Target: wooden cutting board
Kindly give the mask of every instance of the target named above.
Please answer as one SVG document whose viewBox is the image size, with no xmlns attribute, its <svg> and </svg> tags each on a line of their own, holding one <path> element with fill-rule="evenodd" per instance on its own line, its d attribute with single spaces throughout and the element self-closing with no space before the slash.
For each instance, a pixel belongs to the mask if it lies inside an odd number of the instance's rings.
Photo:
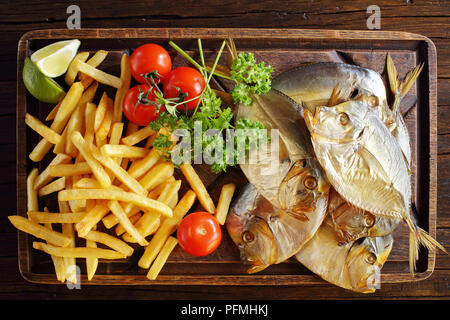
<svg viewBox="0 0 450 320">
<path fill-rule="evenodd" d="M 413 169 L 412 173 L 413 195 L 418 214 L 418 225 L 436 237 L 436 191 L 437 139 L 436 52 L 434 44 L 426 37 L 410 33 L 386 31 L 364 31 L 273 29 L 249 29 L 154 28 L 150 29 L 122 29 L 38 30 L 27 33 L 20 39 L 18 48 L 17 117 L 17 202 L 18 214 L 26 216 L 26 177 L 33 167 L 44 168 L 52 158 L 48 157 L 38 165 L 28 160 L 28 155 L 38 141 L 36 134 L 26 127 L 24 120 L 26 111 L 43 119 L 53 106 L 36 101 L 25 89 L 21 75 L 25 56 L 40 48 L 57 40 L 77 38 L 81 40 L 81 50 L 93 52 L 102 49 L 110 52 L 100 69 L 119 75 L 120 55 L 148 42 L 158 43 L 170 50 L 167 41 L 171 39 L 197 59 L 197 38 L 201 38 L 207 61 L 213 59 L 222 40 L 230 37 L 234 38 L 238 51 L 254 52 L 257 60 L 262 60 L 274 67 L 274 76 L 306 62 L 332 61 L 350 63 L 373 69 L 385 76 L 385 63 L 387 51 L 391 54 L 401 79 L 421 61 L 425 64 L 419 79 L 402 102 L 401 107 L 411 138 Z M 190 284 L 221 285 L 283 285 L 324 284 L 323 280 L 292 259 L 270 267 L 257 274 L 246 274 L 247 267 L 240 262 L 238 250 L 223 228 L 224 237 L 218 249 L 211 255 L 201 258 L 190 256 L 177 247 L 156 280 L 150 282 L 145 276 L 147 271 L 137 267 L 137 262 L 143 251 L 139 247 L 128 260 L 114 261 L 101 261 L 96 274 L 90 282 L 86 280 L 84 259 L 77 259 L 77 265 L 81 268 L 81 284 L 111 285 Z M 393 249 L 382 271 L 381 283 L 393 283 L 422 280 L 432 275 L 435 263 L 435 253 L 421 250 L 415 275 L 409 274 L 408 259 L 408 232 L 406 226 L 400 225 L 395 232 Z M 18 231 L 19 267 L 24 278 L 32 282 L 57 284 L 50 256 L 32 249 L 32 237 Z M 232 182 L 237 185 L 235 199 L 247 181 L 239 168 L 233 168 L 221 175 L 213 175 L 205 165 L 195 167 L 216 202 L 223 184 Z M 175 66 L 188 64 L 184 58 L 169 50 Z M 55 208 L 55 197 L 44 198 L 40 205 Z M 215 79 L 215 86 L 227 89 L 228 83 Z"/>
</svg>

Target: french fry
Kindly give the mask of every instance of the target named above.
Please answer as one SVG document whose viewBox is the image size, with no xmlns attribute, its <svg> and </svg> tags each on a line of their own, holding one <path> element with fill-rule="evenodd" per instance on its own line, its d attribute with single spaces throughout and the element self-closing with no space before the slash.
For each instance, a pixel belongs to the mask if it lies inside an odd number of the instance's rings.
<svg viewBox="0 0 450 320">
<path fill-rule="evenodd" d="M 116 235 L 119 236 L 120 236 L 126 232 L 126 231 L 122 224 L 117 224 L 115 230 Z M 129 221 L 134 225 L 140 218 L 143 215 L 139 212 L 129 217 Z"/>
<path fill-rule="evenodd" d="M 191 187 L 195 192 L 201 204 L 206 211 L 213 214 L 215 211 L 215 207 L 213 202 L 202 181 L 193 168 L 190 164 L 181 164 L 180 168 L 183 174 L 189 183 Z"/>
<path fill-rule="evenodd" d="M 54 120 L 50 128 L 57 133 L 60 134 L 63 129 L 67 123 L 72 113 L 75 109 L 82 95 L 83 91 L 83 87 L 80 82 L 75 82 L 71 87 L 62 101 Z M 33 150 L 29 155 L 29 157 L 32 161 L 37 162 L 41 161 L 51 148 L 52 144 L 44 139 L 42 139 L 36 146 Z"/>
<path fill-rule="evenodd" d="M 100 83 L 102 83 L 111 86 L 115 88 L 120 88 L 122 85 L 122 81 L 121 79 L 117 77 L 102 71 L 94 67 L 90 66 L 90 65 L 79 60 L 78 59 L 75 63 L 79 72 L 83 73 L 94 79 Z"/>
<path fill-rule="evenodd" d="M 172 218 L 165 218 L 161 225 L 154 235 L 149 244 L 145 249 L 144 253 L 138 262 L 138 266 L 147 270 L 161 249 L 163 245 L 169 236 L 176 230 L 177 226 L 181 221 L 184 216 L 189 210 L 192 206 L 195 201 L 196 197 L 196 193 L 189 189 L 181 199 L 173 211 L 173 215 Z"/>
<path fill-rule="evenodd" d="M 150 136 L 155 134 L 155 132 L 151 127 L 147 126 L 123 138 L 122 139 L 122 143 L 129 146 L 132 146 L 149 137 Z"/>
<path fill-rule="evenodd" d="M 145 234 L 143 234 L 138 230 L 139 233 L 144 237 L 146 237 L 155 233 L 158 229 L 163 219 L 160 214 L 153 212 L 150 211 L 145 213 L 147 215 L 145 219 L 145 226 L 144 226 L 140 228 L 145 228 Z M 135 243 L 137 242 L 135 238 L 133 237 L 127 232 L 122 235 L 122 237 L 126 242 L 131 243 Z M 144 215 L 141 215 L 139 220 L 141 220 L 143 216 Z M 137 227 L 136 223 L 138 222 L 138 221 L 135 223 L 135 227 Z M 141 223 L 141 227 L 142 226 L 143 223 Z"/>
<path fill-rule="evenodd" d="M 82 178 L 72 185 L 76 189 L 100 189 L 101 187 L 100 183 L 96 180 L 91 178 Z"/>
<path fill-rule="evenodd" d="M 84 139 L 80 133 L 76 131 L 72 133 L 71 139 L 74 144 L 80 152 L 90 167 L 94 175 L 100 184 L 104 188 L 109 188 L 111 185 L 111 180 L 108 174 L 100 164 L 94 157 L 91 152 L 89 145 L 87 145 Z"/>
<path fill-rule="evenodd" d="M 119 221 L 115 215 L 111 213 L 107 216 L 105 216 L 102 220 L 103 224 L 108 230 L 120 222 Z M 140 208 L 131 204 L 127 205 L 125 205 L 121 204 L 128 218 L 129 218 L 137 213 L 139 213 L 140 209 Z"/>
<path fill-rule="evenodd" d="M 156 134 L 151 136 L 147 139 L 145 146 L 145 148 L 150 149 L 152 146 L 155 139 L 157 135 Z"/>
<path fill-rule="evenodd" d="M 121 137 L 123 132 L 124 124 L 123 122 L 114 122 L 111 128 L 111 133 L 109 143 L 108 145 L 112 146 L 119 145 Z M 118 157 L 124 157 L 126 156 L 120 155 L 115 155 Z"/>
<path fill-rule="evenodd" d="M 97 201 L 96 205 L 91 210 L 87 212 L 83 219 L 74 226 L 77 231 L 79 236 L 82 237 L 92 230 L 93 227 L 110 211 L 106 201 Z M 71 191 L 78 191 L 76 190 L 68 190 Z"/>
<path fill-rule="evenodd" d="M 54 265 L 55 271 L 56 276 L 58 281 L 63 282 L 66 280 L 65 274 L 66 268 L 65 269 L 64 259 L 61 257 L 59 257 L 51 255 L 51 258 Z M 51 223 L 46 223 L 45 226 L 46 227 L 51 230 L 52 230 L 52 226 Z"/>
<path fill-rule="evenodd" d="M 81 221 L 88 212 L 64 213 L 52 213 L 36 211 L 28 211 L 27 214 L 30 220 L 39 223 L 64 223 L 62 224 L 69 223 L 77 223 Z"/>
<path fill-rule="evenodd" d="M 222 187 L 217 207 L 216 214 L 216 218 L 218 221 L 220 225 L 224 225 L 227 216 L 234 192 L 236 187 L 235 184 L 227 184 Z"/>
<path fill-rule="evenodd" d="M 140 220 L 135 224 L 136 229 L 142 236 L 146 237 L 155 232 L 158 227 L 160 223 L 160 215 L 152 211 L 149 211 L 144 213 Z M 167 184 L 163 190 L 157 200 L 168 205 L 168 203 L 173 196 L 177 194 L 181 186 L 181 180 L 177 180 L 177 181 Z M 124 235 L 124 240 L 129 242 L 133 242 L 128 237 L 132 235 Z"/>
<path fill-rule="evenodd" d="M 104 92 L 97 107 L 95 114 L 94 127 L 94 131 L 97 132 L 99 128 L 105 117 L 108 106 L 108 97 L 106 93 L 107 92 Z"/>
<path fill-rule="evenodd" d="M 172 209 L 166 205 L 160 202 L 135 193 L 124 191 L 118 188 L 110 188 L 108 189 L 83 189 L 61 190 L 58 194 L 58 200 L 61 201 L 75 200 L 90 199 L 95 199 L 116 200 L 125 202 L 129 202 L 145 210 L 153 210 L 167 217 L 172 217 Z"/>
<path fill-rule="evenodd" d="M 87 144 L 89 145 L 93 143 L 94 139 L 95 132 L 94 127 L 95 117 L 97 108 L 96 108 L 95 104 L 91 103 L 87 103 L 86 105 L 85 114 L 85 133 L 84 138 Z"/>
<path fill-rule="evenodd" d="M 109 201 L 108 206 L 113 214 L 116 216 L 119 221 L 120 225 L 122 225 L 125 230 L 142 246 L 144 246 L 148 245 L 148 243 L 131 222 L 129 218 L 127 216 L 120 204 L 116 201 Z"/>
<path fill-rule="evenodd" d="M 36 223 L 21 216 L 15 215 L 17 216 L 8 216 L 8 218 L 13 225 L 18 229 L 24 232 L 46 241 L 57 246 L 66 247 L 71 243 L 71 239 L 63 234 L 49 229 Z"/>
<path fill-rule="evenodd" d="M 71 86 L 75 80 L 78 72 L 76 61 L 79 60 L 84 62 L 88 59 L 89 53 L 90 52 L 79 52 L 74 58 L 70 64 L 66 72 L 65 77 L 65 81 L 67 85 Z"/>
<path fill-rule="evenodd" d="M 37 168 L 33 168 L 29 174 L 27 178 L 27 210 L 30 211 L 37 211 L 39 210 L 38 203 L 38 195 L 36 190 L 34 187 L 39 173 Z"/>
<path fill-rule="evenodd" d="M 60 257 L 86 258 L 109 259 L 122 259 L 127 257 L 123 254 L 113 250 L 108 249 L 94 248 L 83 247 L 69 248 L 63 248 L 55 246 L 41 242 L 33 242 L 33 248 L 47 253 L 48 254 Z"/>
<path fill-rule="evenodd" d="M 97 134 L 99 140 L 105 140 L 108 135 L 111 128 L 113 113 L 113 102 L 111 98 L 107 97 L 106 108 L 106 112 L 104 118 L 97 131 L 96 132 L 96 136 Z"/>
<path fill-rule="evenodd" d="M 168 162 L 164 162 L 155 166 L 145 175 L 138 182 L 147 190 L 151 190 L 171 176 L 173 176 L 174 168 L 173 164 Z"/>
<path fill-rule="evenodd" d="M 39 189 L 38 194 L 41 197 L 64 189 L 66 185 L 66 177 L 63 177 L 58 179 Z"/>
<path fill-rule="evenodd" d="M 132 164 L 128 170 L 128 172 L 131 176 L 135 178 L 139 178 L 141 177 L 146 173 L 157 163 L 160 158 L 159 154 L 157 150 L 153 148 L 149 151 L 145 157 L 134 162 Z"/>
<path fill-rule="evenodd" d="M 175 180 L 174 176 L 171 176 L 164 181 L 156 186 L 153 190 L 149 192 L 148 197 L 152 199 L 156 199 L 159 197 L 166 185 L 166 184 L 170 183 L 175 182 Z"/>
<path fill-rule="evenodd" d="M 57 144 L 61 139 L 61 136 L 57 133 L 48 127 L 39 120 L 28 113 L 26 113 L 25 118 L 25 123 L 33 130 L 44 138 L 44 139 L 53 144 Z"/>
<path fill-rule="evenodd" d="M 97 67 L 102 63 L 107 56 L 108 54 L 108 52 L 104 50 L 98 50 L 88 61 L 84 60 L 85 63 L 89 65 L 96 68 Z M 79 76 L 80 81 L 84 81 L 83 80 L 88 77 L 84 74 L 82 72 Z"/>
<path fill-rule="evenodd" d="M 111 158 L 101 153 L 96 146 L 92 145 L 91 144 L 90 149 L 91 153 L 96 160 L 100 162 L 103 166 L 107 168 L 123 183 L 131 190 L 140 195 L 146 196 L 147 192 L 141 184 L 137 180 L 133 178 L 118 164 Z"/>
<path fill-rule="evenodd" d="M 64 95 L 61 99 L 50 112 L 45 119 L 45 121 L 49 121 L 54 120 L 55 117 L 57 112 L 58 111 L 64 97 Z"/>
<path fill-rule="evenodd" d="M 69 281 L 74 284 L 77 283 L 77 277 L 76 258 L 72 257 L 63 257 L 64 261 L 66 278 Z M 71 239 L 71 241 L 69 245 L 68 244 L 68 248 L 74 248 L 75 246 L 75 235 L 73 225 L 72 223 L 65 223 L 63 224 L 62 225 L 62 233 Z"/>
<path fill-rule="evenodd" d="M 126 136 L 128 136 L 138 131 L 139 127 L 135 124 L 129 121 L 127 125 Z M 121 167 L 127 170 L 130 159 L 126 158 L 122 159 Z"/>
<path fill-rule="evenodd" d="M 83 132 L 86 103 L 85 104 L 79 105 L 73 113 L 66 127 L 67 131 L 67 136 L 65 137 L 70 137 L 72 133 L 76 131 Z M 78 151 L 70 139 L 67 139 L 65 145 L 65 154 L 69 154 L 72 158 L 76 158 L 78 154 Z"/>
<path fill-rule="evenodd" d="M 105 155 L 111 157 L 135 158 L 142 158 L 146 156 L 148 154 L 149 150 L 144 148 L 132 146 L 122 145 L 121 145 L 106 144 L 101 147 L 101 152 Z"/>
<path fill-rule="evenodd" d="M 53 177 L 59 177 L 70 176 L 88 174 L 92 173 L 91 167 L 89 166 L 87 162 L 78 162 L 80 163 L 70 164 L 65 164 L 51 165 L 48 167 L 49 171 L 49 175 Z"/>
<path fill-rule="evenodd" d="M 43 186 L 49 183 L 53 178 L 54 177 L 50 175 L 50 166 L 69 163 L 71 161 L 71 157 L 68 156 L 64 154 L 57 154 L 49 164 L 46 169 L 43 170 L 36 179 L 34 185 L 34 189 L 37 190 L 41 188 Z"/>
<path fill-rule="evenodd" d="M 93 277 L 97 269 L 98 265 L 98 258 L 91 258 L 87 257 L 86 260 L 86 267 L 88 280 L 91 280 Z M 95 241 L 87 240 L 86 241 L 86 247 L 89 248 L 97 248 L 97 245 Z"/>
<path fill-rule="evenodd" d="M 126 93 L 129 90 L 131 81 L 131 72 L 129 60 L 129 56 L 127 54 L 123 54 L 121 60 L 121 72 L 120 79 L 122 80 L 122 84 L 120 88 L 116 92 L 114 103 L 113 122 L 118 122 L 122 121 L 123 104 L 123 100 Z"/>
<path fill-rule="evenodd" d="M 166 262 L 169 256 L 178 243 L 177 239 L 171 236 L 165 241 L 164 245 L 153 263 L 147 274 L 147 278 L 150 280 L 155 280 Z"/>
<path fill-rule="evenodd" d="M 88 240 L 94 241 L 98 243 L 101 243 L 113 249 L 118 252 L 122 253 L 125 257 L 132 255 L 134 249 L 130 246 L 121 240 L 106 233 L 91 230 L 90 232 L 83 236 L 82 237 Z"/>
</svg>

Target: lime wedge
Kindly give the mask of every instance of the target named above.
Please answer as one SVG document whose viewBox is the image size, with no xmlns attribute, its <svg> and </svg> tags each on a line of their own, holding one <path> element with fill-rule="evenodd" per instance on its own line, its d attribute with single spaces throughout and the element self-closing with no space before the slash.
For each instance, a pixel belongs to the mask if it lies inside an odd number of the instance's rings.
<svg viewBox="0 0 450 320">
<path fill-rule="evenodd" d="M 25 86 L 30 93 L 37 99 L 43 102 L 55 104 L 59 102 L 60 99 L 65 93 L 61 86 L 52 79 L 42 74 L 30 59 L 31 58 L 26 57 L 25 59 L 23 71 L 22 75 Z"/>
<path fill-rule="evenodd" d="M 54 43 L 42 48 L 35 52 L 31 56 L 31 60 L 43 74 L 51 78 L 60 76 L 66 72 L 68 68 L 70 63 L 75 56 L 80 45 L 80 41 L 77 39 L 72 40 L 67 40 L 61 41 Z"/>
</svg>

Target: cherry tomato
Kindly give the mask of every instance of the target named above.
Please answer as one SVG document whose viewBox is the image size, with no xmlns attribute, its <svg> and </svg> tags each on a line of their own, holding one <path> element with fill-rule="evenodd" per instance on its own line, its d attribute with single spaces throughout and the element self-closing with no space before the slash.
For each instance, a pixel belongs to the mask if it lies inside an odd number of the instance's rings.
<svg viewBox="0 0 450 320">
<path fill-rule="evenodd" d="M 150 90 L 150 86 L 145 84 L 141 84 L 133 87 L 128 90 L 124 97 L 123 104 L 123 110 L 124 114 L 129 121 L 137 125 L 142 126 L 147 126 L 151 122 L 157 119 L 160 113 L 165 110 L 164 106 L 160 106 L 159 112 L 156 112 L 156 108 L 153 104 L 148 104 L 140 103 L 136 106 L 138 102 L 140 93 L 139 88 L 143 92 L 147 92 Z M 148 93 L 147 99 L 154 102 L 156 97 L 153 90 Z"/>
<path fill-rule="evenodd" d="M 170 73 L 172 66 L 172 62 L 170 57 L 167 51 L 162 47 L 156 44 L 146 44 L 139 47 L 131 54 L 130 61 L 130 66 L 131 72 L 134 78 L 137 81 L 141 83 L 146 83 L 145 79 L 140 75 L 156 71 L 157 71 L 160 76 L 159 77 L 161 81 Z M 158 78 L 156 82 L 159 83 Z"/>
<path fill-rule="evenodd" d="M 179 88 L 181 92 L 188 95 L 183 100 L 186 101 L 196 97 L 200 95 L 203 90 L 205 86 L 205 82 L 203 77 L 200 72 L 195 69 L 188 67 L 179 67 L 174 69 L 173 69 L 163 82 L 163 89 L 165 98 L 175 98 L 179 96 L 179 92 L 177 88 Z M 197 105 L 198 99 L 196 99 L 186 103 L 187 109 L 194 109 Z M 181 110 L 185 109 L 184 104 L 176 107 Z"/>
<path fill-rule="evenodd" d="M 212 214 L 205 212 L 194 212 L 185 217 L 178 226 L 177 234 L 177 238 L 181 247 L 188 253 L 195 256 L 206 256 L 215 250 L 220 243 L 222 236 L 221 228 L 216 218 Z"/>
</svg>

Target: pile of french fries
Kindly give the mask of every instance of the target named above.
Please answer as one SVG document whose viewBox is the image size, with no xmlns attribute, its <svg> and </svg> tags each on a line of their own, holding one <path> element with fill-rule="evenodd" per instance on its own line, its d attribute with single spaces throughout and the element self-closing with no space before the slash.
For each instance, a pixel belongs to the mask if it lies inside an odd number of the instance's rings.
<svg viewBox="0 0 450 320">
<path fill-rule="evenodd" d="M 139 267 L 148 269 L 147 277 L 151 280 L 155 279 L 178 242 L 172 235 L 183 218 L 193 206 L 197 198 L 206 211 L 216 216 L 220 224 L 224 224 L 235 188 L 232 184 L 223 186 L 217 209 L 200 178 L 190 164 L 184 164 L 179 167 L 191 187 L 179 200 L 179 192 L 182 181 L 174 178 L 175 165 L 161 157 L 160 151 L 152 147 L 152 143 L 157 134 L 171 135 L 165 128 L 156 133 L 149 127 L 138 128 L 135 124 L 122 122 L 122 99 L 130 86 L 131 78 L 128 55 L 122 55 L 120 79 L 97 69 L 109 52 L 99 50 L 88 61 L 89 53 L 81 52 L 73 60 L 64 78 L 70 88 L 64 97 L 47 116 L 46 121 L 52 121 L 50 127 L 28 113 L 25 118 L 26 124 L 43 138 L 28 156 L 32 161 L 39 162 L 53 149 L 54 157 L 47 167 L 40 172 L 34 167 L 27 176 L 27 218 L 19 215 L 9 217 L 10 222 L 18 229 L 44 241 L 33 241 L 33 247 L 50 255 L 54 264 L 56 276 L 59 281 L 77 282 L 76 259 L 85 259 L 88 281 L 94 277 L 100 259 L 125 259 L 134 253 L 133 244 L 145 247 L 144 253 L 138 263 Z M 57 193 L 59 212 L 48 212 L 47 207 L 40 211 L 39 198 Z M 113 101 L 104 91 L 98 104 L 93 103 L 99 83 L 118 88 Z M 54 230 L 54 225 L 61 225 L 61 232 Z M 79 242 L 85 243 L 85 247 L 75 246 Z M 99 231 L 101 222 L 106 232 Z"/>
</svg>

